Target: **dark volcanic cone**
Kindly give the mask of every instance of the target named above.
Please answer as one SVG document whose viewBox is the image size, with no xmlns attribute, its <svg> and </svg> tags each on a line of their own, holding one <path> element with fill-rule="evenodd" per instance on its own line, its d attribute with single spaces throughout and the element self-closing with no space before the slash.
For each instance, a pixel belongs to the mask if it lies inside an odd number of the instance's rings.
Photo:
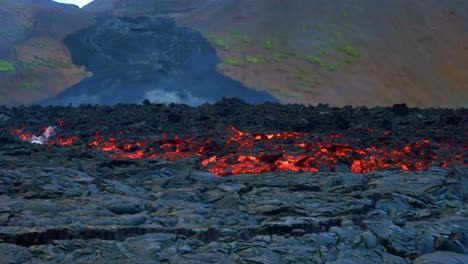
<svg viewBox="0 0 468 264">
<path fill-rule="evenodd" d="M 70 35 L 64 40 L 71 52 L 74 64 L 83 65 L 94 74 L 56 97 L 41 102 L 42 104 L 65 105 L 70 103 L 76 105 L 85 103 L 109 105 L 120 103 L 141 103 L 145 98 L 153 102 L 166 103 L 182 103 L 190 105 L 196 105 L 206 102 L 213 102 L 225 97 L 237 97 L 253 104 L 277 100 L 265 92 L 251 91 L 240 83 L 222 75 L 216 71 L 216 66 L 220 61 L 211 45 L 200 33 L 192 29 L 176 26 L 173 20 L 158 18 L 115 18 L 102 21 L 91 27 Z"/>
</svg>

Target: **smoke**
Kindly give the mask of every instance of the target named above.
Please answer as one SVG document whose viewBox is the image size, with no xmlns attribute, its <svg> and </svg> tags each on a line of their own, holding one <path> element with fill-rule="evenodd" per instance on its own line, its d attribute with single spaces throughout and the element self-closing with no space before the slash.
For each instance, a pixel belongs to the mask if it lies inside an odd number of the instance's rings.
<svg viewBox="0 0 468 264">
<path fill-rule="evenodd" d="M 211 101 L 198 97 L 193 96 L 189 91 L 177 92 L 170 92 L 159 89 L 154 89 L 146 93 L 145 99 L 146 99 L 153 103 L 164 103 L 168 104 L 171 103 L 186 104 L 192 106 L 196 106 L 206 102 L 212 103 Z"/>
</svg>

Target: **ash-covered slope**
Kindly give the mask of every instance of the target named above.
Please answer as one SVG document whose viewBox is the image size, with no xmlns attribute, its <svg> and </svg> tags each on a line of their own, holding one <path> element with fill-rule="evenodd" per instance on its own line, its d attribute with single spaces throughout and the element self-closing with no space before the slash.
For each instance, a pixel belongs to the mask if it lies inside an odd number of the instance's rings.
<svg viewBox="0 0 468 264">
<path fill-rule="evenodd" d="M 216 66 L 220 61 L 211 45 L 202 35 L 193 29 L 178 27 L 172 19 L 162 18 L 116 18 L 106 19 L 89 28 L 77 32 L 67 37 L 65 41 L 71 52 L 74 64 L 83 65 L 94 74 L 56 97 L 40 102 L 44 104 L 53 104 L 66 105 L 70 103 L 75 105 L 89 103 L 94 104 L 111 105 L 119 103 L 140 103 L 145 99 L 160 103 L 182 103 L 190 105 L 196 105 L 206 102 L 214 102 L 224 97 L 235 97 L 240 98 L 250 103 L 258 103 L 277 100 L 265 92 L 257 92 L 248 89 L 240 83 L 222 75 L 216 71 Z"/>
</svg>

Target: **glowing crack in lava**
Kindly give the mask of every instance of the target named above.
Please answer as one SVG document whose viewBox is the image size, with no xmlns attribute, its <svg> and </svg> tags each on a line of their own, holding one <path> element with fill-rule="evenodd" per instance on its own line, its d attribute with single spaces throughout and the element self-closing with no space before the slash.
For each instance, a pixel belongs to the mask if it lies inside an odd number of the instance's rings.
<svg viewBox="0 0 468 264">
<path fill-rule="evenodd" d="M 73 141 L 77 139 L 77 137 L 54 137 L 56 134 L 56 127 L 52 126 L 45 127 L 42 129 L 42 133 L 38 136 L 28 133 L 23 132 L 25 126 L 21 127 L 23 128 L 17 129 L 11 129 L 10 132 L 18 136 L 21 140 L 29 142 L 33 144 L 62 145 L 69 145 L 73 143 Z M 57 125 L 61 126 L 63 124 L 60 120 Z M 49 139 L 54 136 L 53 140 Z"/>
<path fill-rule="evenodd" d="M 290 132 L 266 133 L 251 133 L 242 131 L 230 125 L 231 134 L 200 133 L 194 136 L 181 137 L 177 136 L 139 140 L 126 138 L 127 132 L 121 130 L 117 135 L 110 135 L 103 136 L 98 130 L 86 139 L 73 136 L 57 136 L 55 127 L 50 126 L 42 129 L 42 134 L 38 136 L 24 132 L 26 127 L 9 130 L 23 140 L 32 143 L 63 146 L 70 145 L 77 141 L 83 141 L 89 148 L 98 149 L 107 153 L 109 157 L 114 158 L 141 159 L 156 159 L 173 161 L 189 158 L 199 158 L 200 165 L 218 176 L 224 176 L 232 174 L 258 173 L 288 171 L 307 172 L 316 172 L 326 170 L 332 170 L 335 166 L 343 164 L 349 167 L 352 173 L 367 173 L 371 171 L 391 169 L 397 169 L 417 171 L 427 170 L 431 166 L 439 166 L 445 168 L 452 162 L 467 166 L 466 154 L 468 150 L 467 142 L 461 143 L 454 139 L 441 140 L 438 144 L 427 139 L 419 139 L 407 144 L 390 144 L 385 137 L 397 132 L 385 131 L 380 135 L 379 146 L 359 147 L 344 141 L 359 138 L 353 135 L 331 134 L 327 135 Z M 366 132 L 372 134 L 376 133 L 371 129 L 367 127 Z M 63 121 L 58 121 L 58 127 L 63 127 Z"/>
</svg>

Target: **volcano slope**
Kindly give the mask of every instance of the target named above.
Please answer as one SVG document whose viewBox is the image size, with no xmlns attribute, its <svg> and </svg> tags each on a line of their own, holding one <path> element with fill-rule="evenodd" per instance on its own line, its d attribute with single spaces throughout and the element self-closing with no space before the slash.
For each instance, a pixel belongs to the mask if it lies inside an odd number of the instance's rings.
<svg viewBox="0 0 468 264">
<path fill-rule="evenodd" d="M 91 27 L 82 30 L 70 35 L 64 41 L 70 50 L 74 64 L 85 66 L 93 75 L 54 97 L 41 101 L 41 104 L 64 105 L 71 103 L 75 105 L 84 104 L 114 105 L 118 103 L 138 103 L 146 99 L 156 103 L 182 103 L 190 105 L 198 105 L 205 102 L 213 103 L 224 97 L 233 97 L 240 98 L 250 103 L 262 103 L 266 101 L 277 102 L 275 98 L 265 92 L 250 90 L 239 82 L 231 79 L 217 72 L 216 65 L 220 62 L 215 50 L 205 38 L 198 32 L 192 29 L 184 27 L 177 27 L 173 19 L 165 18 L 150 18 L 146 17 L 130 18 L 118 18 L 104 19 Z"/>
<path fill-rule="evenodd" d="M 14 105 L 27 104 L 55 95 L 84 79 L 89 74 L 84 67 L 76 67 L 71 61 L 69 51 L 63 43 L 63 38 L 73 32 L 91 25 L 95 22 L 93 17 L 75 6 L 62 4 L 49 0 L 1 0 L 0 5 L 0 62 L 11 64 L 12 68 L 6 69 L 0 66 L 0 104 Z"/>
<path fill-rule="evenodd" d="M 84 105 L 76 108 L 35 106 L 11 108 L 0 107 L 0 252 L 7 263 L 326 263 L 466 263 L 468 242 L 468 212 L 466 206 L 468 198 L 467 141 L 468 111 L 464 109 L 427 109 L 409 108 L 402 104 L 387 108 L 343 107 L 266 104 L 253 106 L 236 99 L 226 99 L 212 105 L 206 104 L 193 108 L 185 105 L 171 104 L 118 105 L 113 107 Z"/>
<path fill-rule="evenodd" d="M 165 16 L 174 17 L 178 24 L 196 29 L 213 42 L 223 62 L 220 66 L 223 74 L 240 81 L 248 87 L 269 92 L 283 103 L 327 103 L 340 106 L 348 105 L 389 106 L 401 102 L 420 107 L 467 107 L 468 97 L 468 44 L 468 2 L 461 0 L 437 1 L 375 0 L 255 0 L 95 0 L 83 9 L 98 17 L 115 16 Z"/>
<path fill-rule="evenodd" d="M 83 8 L 58 3 L 51 0 L 1 0 L 0 5 L 0 104 L 16 105 L 33 103 L 59 94 L 101 72 L 89 71 L 86 67 L 72 63 L 69 49 L 63 42 L 64 38 L 105 19 L 128 17 L 170 17 L 176 19 L 177 25 L 195 29 L 211 42 L 220 57 L 217 69 L 225 76 L 238 81 L 249 88 L 269 94 L 283 103 L 328 103 L 341 106 L 348 105 L 387 106 L 401 102 L 420 107 L 467 107 L 468 97 L 468 26 L 468 2 L 462 0 L 426 1 L 388 0 L 381 1 L 367 0 L 255 0 L 96 0 Z M 122 85 L 125 89 L 125 80 L 116 79 L 114 86 Z M 133 60 L 130 64 L 142 68 Z M 153 75 L 160 74 L 156 68 Z M 156 98 L 165 94 L 156 93 Z"/>
</svg>

